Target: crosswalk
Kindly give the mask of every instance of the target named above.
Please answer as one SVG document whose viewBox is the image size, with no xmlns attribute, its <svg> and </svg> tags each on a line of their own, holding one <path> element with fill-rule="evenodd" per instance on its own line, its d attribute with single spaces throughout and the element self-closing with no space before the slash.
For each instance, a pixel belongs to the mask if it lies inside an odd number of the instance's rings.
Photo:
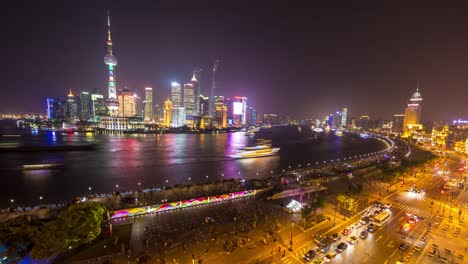
<svg viewBox="0 0 468 264">
<path fill-rule="evenodd" d="M 284 257 L 281 259 L 281 263 L 288 264 L 293 264 L 294 262 L 290 259 L 288 257 Z"/>
</svg>

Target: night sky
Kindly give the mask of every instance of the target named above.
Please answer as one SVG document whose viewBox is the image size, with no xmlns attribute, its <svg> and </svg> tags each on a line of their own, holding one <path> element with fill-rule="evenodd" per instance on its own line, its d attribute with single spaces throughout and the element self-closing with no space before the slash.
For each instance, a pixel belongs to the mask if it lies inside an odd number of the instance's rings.
<svg viewBox="0 0 468 264">
<path fill-rule="evenodd" d="M 2 6 L 0 22 L 2 37 L 0 42 L 1 78 L 0 112 L 45 112 L 45 97 L 65 97 L 69 88 L 77 92 L 99 88 L 106 92 L 106 67 L 102 61 L 106 51 L 106 11 L 110 8 L 114 51 L 119 63 L 116 72 L 118 88 L 128 87 L 136 90 L 143 97 L 144 86 L 154 87 L 155 102 L 160 103 L 169 95 L 170 83 L 188 81 L 193 68 L 203 68 L 202 85 L 203 93 L 209 95 L 212 61 L 217 58 L 221 60 L 218 82 L 218 94 L 229 96 L 242 95 L 249 99 L 248 103 L 263 113 L 290 114 L 298 118 L 319 117 L 347 106 L 352 117 L 368 114 L 373 118 L 391 119 L 393 114 L 404 112 L 405 104 L 419 83 L 424 100 L 423 120 L 440 120 L 467 117 L 468 78 L 468 7 L 449 8 L 437 7 L 400 8 L 361 6 L 320 7 L 309 4 L 298 5 L 288 1 L 281 1 L 282 5 L 273 5 L 269 3 L 233 1 L 231 5 L 222 1 L 167 1 L 163 3 L 135 1 L 61 1 L 66 3 L 43 1 L 16 1 Z"/>
</svg>

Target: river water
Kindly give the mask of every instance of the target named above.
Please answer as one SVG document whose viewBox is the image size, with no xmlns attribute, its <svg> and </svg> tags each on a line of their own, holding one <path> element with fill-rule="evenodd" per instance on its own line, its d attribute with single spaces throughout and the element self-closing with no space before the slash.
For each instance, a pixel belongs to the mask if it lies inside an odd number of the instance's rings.
<svg viewBox="0 0 468 264">
<path fill-rule="evenodd" d="M 91 151 L 0 153 L 0 172 L 2 184 L 0 195 L 0 208 L 7 207 L 11 198 L 19 205 L 31 205 L 39 203 L 39 196 L 43 197 L 43 204 L 69 200 L 80 195 L 89 193 L 88 188 L 91 187 L 93 193 L 99 193 L 151 187 L 159 187 L 173 185 L 179 183 L 196 183 L 233 178 L 251 178 L 269 175 L 272 171 L 276 172 L 289 167 L 305 166 L 309 163 L 314 164 L 318 162 L 372 152 L 386 148 L 386 143 L 372 138 L 363 139 L 353 135 L 336 136 L 332 133 L 323 133 L 316 137 L 302 137 L 298 139 L 294 135 L 273 137 L 273 145 L 281 148 L 278 156 L 249 159 L 234 159 L 230 157 L 239 147 L 255 145 L 255 140 L 241 132 L 234 133 L 206 134 L 122 135 L 68 134 L 63 135 L 52 133 L 34 137 L 34 141 L 38 141 L 46 144 L 65 144 L 71 142 L 99 142 L 98 149 Z M 49 161 L 64 163 L 64 168 L 52 170 L 40 170 L 24 171 L 17 168 L 25 164 L 41 163 Z"/>
</svg>

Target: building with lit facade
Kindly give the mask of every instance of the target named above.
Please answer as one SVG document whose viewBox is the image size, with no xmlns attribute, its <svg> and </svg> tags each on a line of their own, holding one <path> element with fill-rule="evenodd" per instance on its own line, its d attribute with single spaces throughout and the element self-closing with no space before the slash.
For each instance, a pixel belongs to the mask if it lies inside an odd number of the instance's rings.
<svg viewBox="0 0 468 264">
<path fill-rule="evenodd" d="M 119 111 L 118 109 L 119 116 L 124 117 L 129 117 L 134 116 L 136 115 L 135 94 L 134 92 L 125 87 L 124 89 L 120 90 L 117 96 L 119 104 Z"/>
<path fill-rule="evenodd" d="M 66 117 L 66 102 L 60 99 L 54 98 L 48 98 L 46 99 L 47 103 L 47 115 L 49 119 L 60 120 L 64 120 Z"/>
<path fill-rule="evenodd" d="M 447 147 L 447 139 L 449 135 L 450 131 L 449 132 L 449 127 L 448 125 L 444 125 L 441 129 L 437 129 L 435 125 L 433 128 L 431 134 L 431 141 L 432 145 L 442 147 Z"/>
<path fill-rule="evenodd" d="M 168 98 L 164 103 L 163 120 L 164 118 L 163 124 L 168 127 L 171 126 L 172 118 L 172 110 L 173 106 L 171 101 Z"/>
<path fill-rule="evenodd" d="M 247 110 L 247 116 L 246 125 L 250 127 L 251 126 L 255 126 L 257 123 L 257 111 L 252 107 L 248 107 Z"/>
<path fill-rule="evenodd" d="M 163 110 L 159 104 L 156 104 L 154 107 L 154 111 L 153 113 L 155 122 L 158 124 L 164 123 L 163 112 Z"/>
<path fill-rule="evenodd" d="M 209 97 L 203 96 L 205 95 L 200 95 L 199 100 L 200 105 L 199 107 L 200 111 L 200 115 L 203 117 L 205 116 L 209 116 Z"/>
<path fill-rule="evenodd" d="M 394 133 L 401 134 L 403 133 L 404 119 L 405 115 L 401 114 L 396 114 L 393 116 L 392 125 L 392 132 Z"/>
<path fill-rule="evenodd" d="M 279 125 L 280 123 L 279 116 L 277 114 L 269 113 L 265 113 L 263 116 L 263 118 L 262 123 L 269 126 L 275 125 Z"/>
<path fill-rule="evenodd" d="M 66 116 L 68 121 L 72 122 L 76 122 L 78 119 L 78 105 L 76 101 L 75 102 L 75 97 L 73 94 L 71 88 L 67 97 L 66 108 Z"/>
<path fill-rule="evenodd" d="M 95 122 L 99 120 L 101 116 L 105 116 L 107 114 L 107 110 L 106 103 L 104 97 L 99 90 L 96 90 L 95 92 L 91 94 L 91 112 L 92 116 L 91 120 Z"/>
<path fill-rule="evenodd" d="M 423 129 L 420 118 L 421 118 L 421 113 L 422 101 L 423 99 L 420 93 L 418 87 L 416 92 L 412 95 L 406 108 L 405 113 L 403 129 L 404 135 L 408 137 L 417 132 Z"/>
<path fill-rule="evenodd" d="M 171 125 L 174 127 L 180 127 L 185 125 L 186 120 L 185 109 L 183 106 L 183 104 L 182 89 L 180 84 L 172 81 L 171 85 L 172 113 L 172 118 Z"/>
<path fill-rule="evenodd" d="M 90 119 L 91 115 L 91 98 L 89 92 L 81 92 L 79 98 L 79 116 L 80 120 L 84 121 L 88 121 Z"/>
<path fill-rule="evenodd" d="M 236 96 L 233 101 L 233 126 L 236 127 L 241 127 L 246 125 L 247 105 L 247 99 L 246 97 Z"/>
<path fill-rule="evenodd" d="M 153 91 L 151 87 L 146 87 L 145 90 L 145 98 L 146 102 L 144 110 L 144 121 L 147 122 L 152 122 L 154 121 L 153 110 Z"/>
<path fill-rule="evenodd" d="M 106 130 L 115 131 L 133 131 L 140 130 L 144 129 L 144 123 L 142 117 L 138 116 L 128 117 L 120 117 L 104 116 L 106 117 L 101 117 L 101 119 L 99 123 L 99 128 Z"/>
<path fill-rule="evenodd" d="M 341 127 L 347 127 L 347 122 L 348 110 L 347 108 L 343 108 L 341 114 Z"/>
<path fill-rule="evenodd" d="M 196 112 L 196 107 L 195 88 L 193 83 L 189 81 L 189 83 L 184 84 L 183 106 L 184 106 L 186 118 L 186 124 L 190 127 L 195 127 L 197 118 L 196 117 L 197 113 Z"/>
</svg>

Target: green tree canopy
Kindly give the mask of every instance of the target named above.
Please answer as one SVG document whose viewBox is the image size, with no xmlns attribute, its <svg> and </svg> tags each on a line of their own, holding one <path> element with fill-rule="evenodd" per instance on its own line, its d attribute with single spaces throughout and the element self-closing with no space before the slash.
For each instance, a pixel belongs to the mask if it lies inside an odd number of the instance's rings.
<svg viewBox="0 0 468 264">
<path fill-rule="evenodd" d="M 29 216 L 20 216 L 8 220 L 7 222 L 0 223 L 0 244 L 3 244 L 9 247 L 9 255 L 13 256 L 14 255 L 19 254 L 23 256 L 26 255 L 26 250 L 28 246 L 32 244 L 34 238 L 39 232 L 39 224 L 33 222 Z"/>
<path fill-rule="evenodd" d="M 31 256 L 36 259 L 48 258 L 49 257 L 62 252 L 69 248 L 74 248 L 80 245 L 88 243 L 94 240 L 100 235 L 102 222 L 103 223 L 108 212 L 108 208 L 102 204 L 97 202 L 87 202 L 73 205 L 62 211 L 56 219 L 46 224 L 39 234 L 37 235 L 34 248 L 31 252 Z"/>
</svg>

